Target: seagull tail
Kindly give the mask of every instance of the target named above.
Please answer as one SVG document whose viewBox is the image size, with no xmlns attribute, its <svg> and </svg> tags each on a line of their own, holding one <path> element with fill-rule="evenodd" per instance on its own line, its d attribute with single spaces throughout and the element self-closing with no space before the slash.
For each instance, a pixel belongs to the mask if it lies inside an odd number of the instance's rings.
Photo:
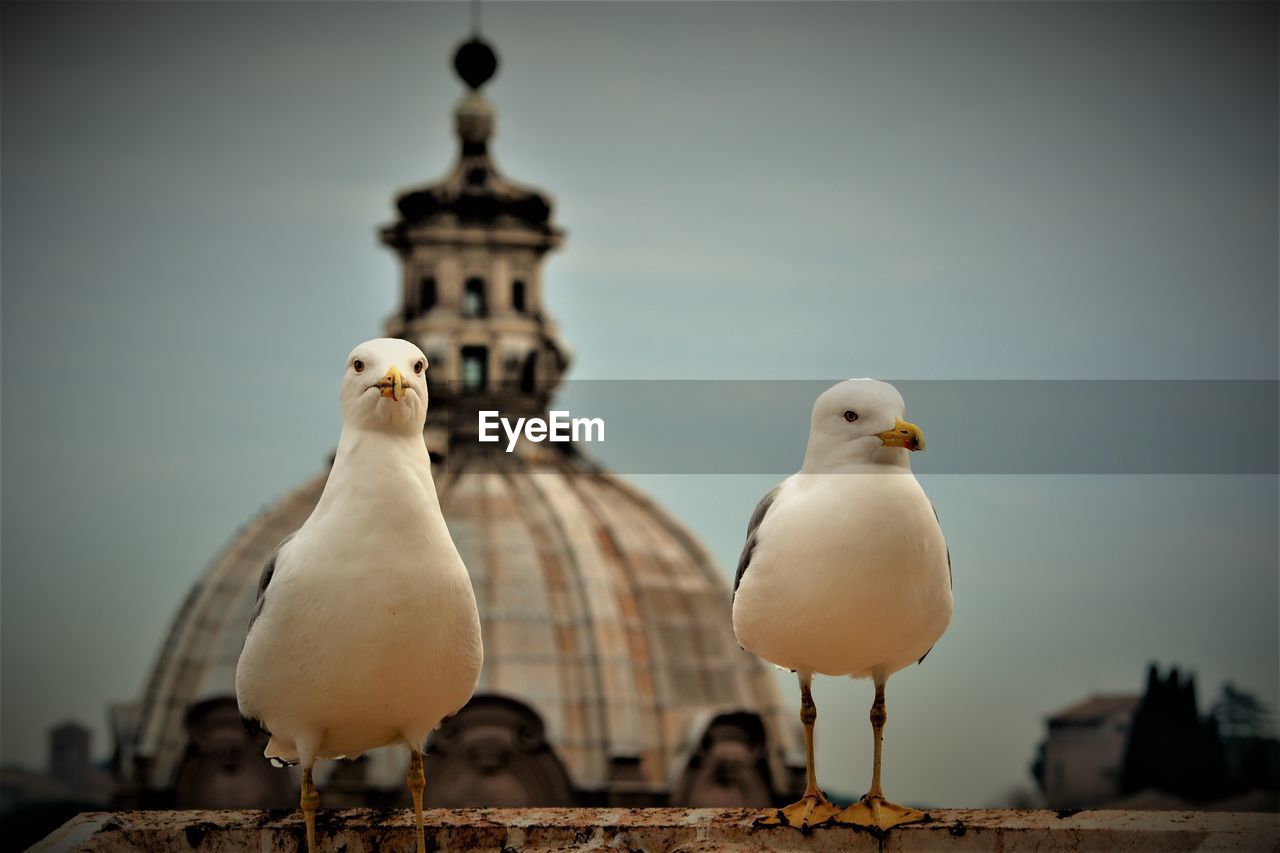
<svg viewBox="0 0 1280 853">
<path fill-rule="evenodd" d="M 299 764 L 299 757 L 296 749 L 283 743 L 273 735 L 264 749 L 264 756 L 269 759 L 273 766 L 280 767 Z"/>
</svg>

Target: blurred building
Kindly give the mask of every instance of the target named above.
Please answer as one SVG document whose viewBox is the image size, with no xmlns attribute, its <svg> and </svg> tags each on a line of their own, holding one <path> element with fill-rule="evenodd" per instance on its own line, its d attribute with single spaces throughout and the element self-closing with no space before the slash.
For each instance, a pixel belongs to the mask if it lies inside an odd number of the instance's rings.
<svg viewBox="0 0 1280 853">
<path fill-rule="evenodd" d="M 68 722 L 53 728 L 50 732 L 50 772 L 53 777 L 74 791 L 88 791 L 91 785 L 90 744 L 90 731 L 85 727 L 73 722 Z"/>
<path fill-rule="evenodd" d="M 474 38 L 458 48 L 453 64 L 469 90 L 454 112 L 459 159 L 443 180 L 400 193 L 397 219 L 380 233 L 401 262 L 401 304 L 384 331 L 416 342 L 428 356 L 431 403 L 426 435 L 445 517 L 472 576 L 481 614 L 487 659 L 477 695 L 429 741 L 427 798 L 430 805 L 678 804 L 760 805 L 792 799 L 802 785 L 803 755 L 792 707 L 782 707 L 772 678 L 759 661 L 739 649 L 732 632 L 728 586 L 701 544 L 672 516 L 568 444 L 521 444 L 510 455 L 476 442 L 476 410 L 499 409 L 507 417 L 544 414 L 571 358 L 545 308 L 542 260 L 563 242 L 548 195 L 503 177 L 489 151 L 496 116 L 480 89 L 496 73 L 497 56 L 485 42 Z M 122 805 L 194 807 L 293 806 L 297 777 L 269 766 L 237 717 L 233 674 L 265 559 L 283 537 L 304 523 L 323 491 L 323 472 L 280 500 L 239 532 L 191 589 L 164 641 L 139 703 L 113 710 L 119 797 Z M 326 762 L 316 769 L 326 806 L 404 803 L 405 749 L 384 749 L 353 762 Z"/>
<path fill-rule="evenodd" d="M 1095 806 L 1119 798 L 1120 782 L 1128 736 L 1141 695 L 1094 695 L 1046 717 L 1048 736 L 1042 747 L 1040 779 L 1047 806 L 1054 808 Z"/>
<path fill-rule="evenodd" d="M 1049 808 L 1174 809 L 1196 808 L 1241 811 L 1280 811 L 1280 743 L 1268 732 L 1267 709 L 1254 697 L 1227 684 L 1222 698 L 1206 716 L 1199 713 L 1195 676 L 1172 667 L 1163 677 L 1154 663 L 1148 669 L 1145 692 L 1139 695 L 1094 696 L 1047 717 L 1048 734 L 1033 769 Z"/>
<path fill-rule="evenodd" d="M 42 772 L 11 766 L 0 767 L 0 814 L 22 805 L 34 803 L 67 803 L 82 806 L 104 805 L 111 799 L 112 777 L 101 768 L 93 765 L 90 760 L 91 733 L 87 727 L 74 722 L 67 722 L 49 729 L 48 771 Z"/>
</svg>

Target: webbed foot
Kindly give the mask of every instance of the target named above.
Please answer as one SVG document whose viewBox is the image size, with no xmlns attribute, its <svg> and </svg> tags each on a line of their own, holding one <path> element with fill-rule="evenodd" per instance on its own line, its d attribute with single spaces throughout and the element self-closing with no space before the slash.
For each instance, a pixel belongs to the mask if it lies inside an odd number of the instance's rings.
<svg viewBox="0 0 1280 853">
<path fill-rule="evenodd" d="M 758 817 L 755 826 L 790 826 L 806 832 L 813 828 L 830 822 L 840 813 L 840 809 L 829 801 L 821 791 L 807 793 L 797 802 L 782 808 L 771 810 Z"/>
<path fill-rule="evenodd" d="M 929 817 L 925 812 L 886 801 L 882 796 L 864 796 L 860 801 L 849 806 L 838 813 L 833 822 L 837 824 L 857 826 L 885 831 L 896 826 L 924 821 Z"/>
</svg>

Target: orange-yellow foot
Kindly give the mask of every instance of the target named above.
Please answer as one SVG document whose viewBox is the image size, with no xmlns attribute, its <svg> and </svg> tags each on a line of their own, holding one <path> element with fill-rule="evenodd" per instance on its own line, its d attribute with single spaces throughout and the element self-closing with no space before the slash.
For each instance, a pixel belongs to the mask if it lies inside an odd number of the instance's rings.
<svg viewBox="0 0 1280 853">
<path fill-rule="evenodd" d="M 849 806 L 838 813 L 834 819 L 834 823 L 862 827 L 882 832 L 900 825 L 920 822 L 928 819 L 928 815 L 919 810 L 891 803 L 878 796 L 874 797 L 864 797 L 860 801 Z"/>
<path fill-rule="evenodd" d="M 782 808 L 770 810 L 759 817 L 754 823 L 758 826 L 790 826 L 806 832 L 813 828 L 830 822 L 841 810 L 833 804 L 820 792 L 814 793 L 807 793 L 797 802 Z"/>
</svg>

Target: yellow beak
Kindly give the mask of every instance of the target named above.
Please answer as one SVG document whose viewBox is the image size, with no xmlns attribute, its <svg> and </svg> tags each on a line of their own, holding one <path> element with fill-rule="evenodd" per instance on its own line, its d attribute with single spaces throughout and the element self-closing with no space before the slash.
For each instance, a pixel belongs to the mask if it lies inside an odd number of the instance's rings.
<svg viewBox="0 0 1280 853">
<path fill-rule="evenodd" d="M 890 430 L 878 434 L 884 445 L 891 447 L 903 447 L 910 451 L 925 451 L 925 440 L 919 427 L 901 419 L 897 419 L 894 427 Z"/>
<path fill-rule="evenodd" d="M 397 367 L 391 366 L 384 377 L 376 383 L 375 387 L 379 388 L 382 397 L 389 397 L 396 402 L 404 396 L 404 379 Z"/>
</svg>

